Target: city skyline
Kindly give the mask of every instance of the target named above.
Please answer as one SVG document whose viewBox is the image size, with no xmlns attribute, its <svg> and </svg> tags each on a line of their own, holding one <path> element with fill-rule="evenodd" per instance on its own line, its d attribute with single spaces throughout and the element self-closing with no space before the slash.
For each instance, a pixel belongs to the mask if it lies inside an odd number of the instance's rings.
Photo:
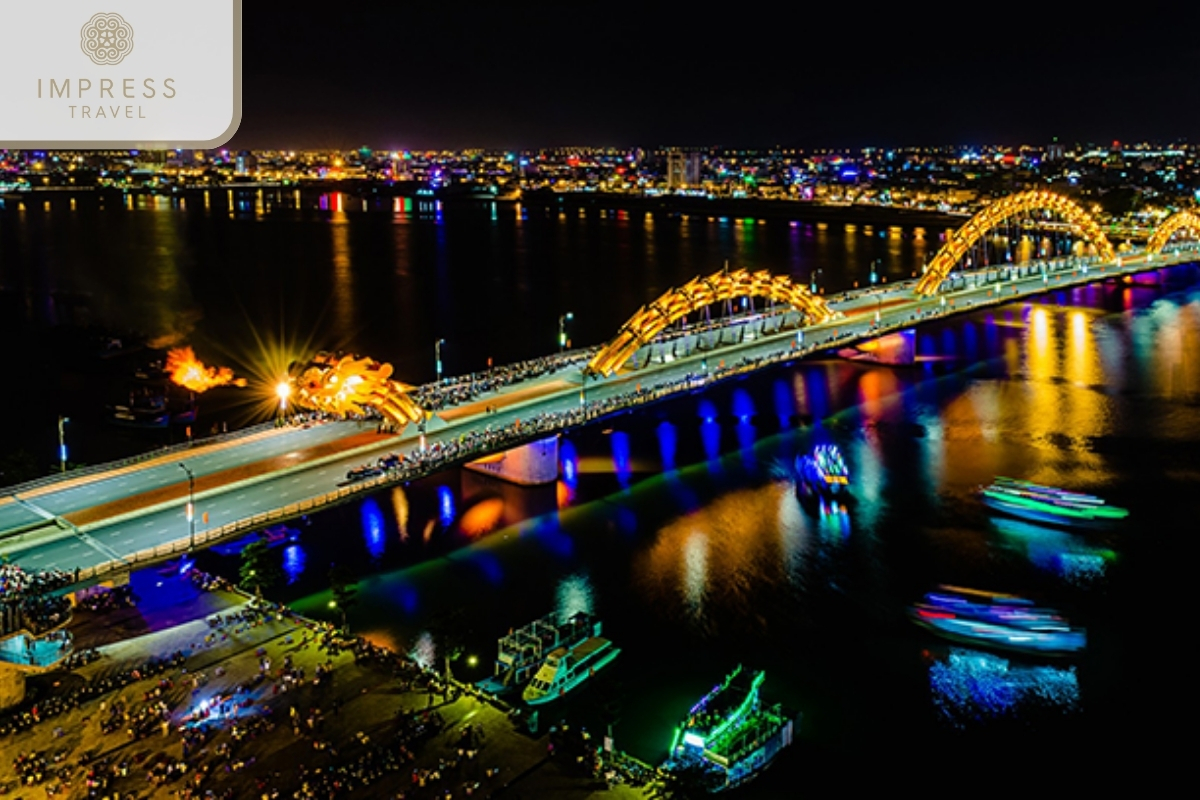
<svg viewBox="0 0 1200 800">
<path fill-rule="evenodd" d="M 230 148 L 465 148 L 520 148 L 576 145 L 887 146 L 940 143 L 1185 140 L 1199 127 L 1200 111 L 1180 101 L 1177 75 L 1185 74 L 1195 44 L 1163 42 L 1163 20 L 1150 13 L 1119 17 L 1007 6 L 982 22 L 953 7 L 879 11 L 866 18 L 743 4 L 728 19 L 693 9 L 662 10 L 626 4 L 474 10 L 461 4 L 397 11 L 379 3 L 358 3 L 340 14 L 283 16 L 253 4 L 245 8 L 245 115 Z"/>
</svg>

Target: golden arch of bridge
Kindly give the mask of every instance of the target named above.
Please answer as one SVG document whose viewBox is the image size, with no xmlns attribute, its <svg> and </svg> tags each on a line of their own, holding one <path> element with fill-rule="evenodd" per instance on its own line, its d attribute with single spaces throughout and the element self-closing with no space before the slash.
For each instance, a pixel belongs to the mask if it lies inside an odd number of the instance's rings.
<svg viewBox="0 0 1200 800">
<path fill-rule="evenodd" d="M 696 277 L 681 287 L 672 289 L 640 309 L 620 328 L 615 336 L 589 362 L 587 369 L 593 375 L 611 375 L 634 356 L 640 348 L 649 343 L 676 321 L 712 305 L 741 297 L 759 297 L 787 305 L 801 314 L 805 324 L 825 322 L 839 315 L 824 300 L 784 275 L 774 275 L 765 270 L 754 273 L 741 269 L 732 271 L 726 270 L 704 277 Z"/>
<path fill-rule="evenodd" d="M 1015 217 L 1034 212 L 1048 212 L 1060 217 L 1077 229 L 1082 238 L 1094 247 L 1097 255 L 1104 261 L 1113 261 L 1117 257 L 1113 247 L 1094 218 L 1073 201 L 1061 195 L 1046 191 L 1028 191 L 1011 195 L 991 203 L 953 232 L 944 246 L 935 254 L 915 288 L 917 295 L 929 296 L 934 294 L 953 269 L 973 246 L 1000 225 Z"/>
<path fill-rule="evenodd" d="M 1147 244 L 1146 252 L 1152 254 L 1161 253 L 1170 240 L 1178 234 L 1190 234 L 1193 238 L 1200 239 L 1200 216 L 1190 210 L 1183 210 L 1175 213 L 1164 220 L 1153 232 Z"/>
</svg>

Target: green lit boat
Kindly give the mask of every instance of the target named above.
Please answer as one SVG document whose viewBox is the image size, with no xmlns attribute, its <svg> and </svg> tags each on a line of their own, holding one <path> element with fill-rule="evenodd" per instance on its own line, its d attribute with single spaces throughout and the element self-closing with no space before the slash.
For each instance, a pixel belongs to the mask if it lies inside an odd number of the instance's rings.
<svg viewBox="0 0 1200 800">
<path fill-rule="evenodd" d="M 765 672 L 747 673 L 739 666 L 691 708 L 682 723 L 676 728 L 665 770 L 672 771 L 701 767 L 709 773 L 711 791 L 719 791 L 747 783 L 767 768 L 784 748 L 792 744 L 795 725 L 799 722 L 783 711 L 781 705 L 767 706 L 762 703 L 759 692 L 765 677 Z"/>
</svg>

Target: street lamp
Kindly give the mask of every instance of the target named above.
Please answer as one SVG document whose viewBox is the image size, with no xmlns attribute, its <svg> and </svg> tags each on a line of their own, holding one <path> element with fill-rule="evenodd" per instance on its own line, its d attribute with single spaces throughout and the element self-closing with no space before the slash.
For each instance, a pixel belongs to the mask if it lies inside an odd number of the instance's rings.
<svg viewBox="0 0 1200 800">
<path fill-rule="evenodd" d="M 288 381 L 284 380 L 279 383 L 276 387 L 276 394 L 279 399 L 279 409 L 281 416 L 285 414 L 287 402 L 291 392 L 291 387 Z"/>
<path fill-rule="evenodd" d="M 342 624 L 341 627 L 344 632 L 347 627 L 346 610 L 338 604 L 335 599 L 328 602 L 329 608 L 339 610 Z"/>
<path fill-rule="evenodd" d="M 443 370 L 441 351 L 442 346 L 445 342 L 445 339 L 439 338 L 435 343 L 436 380 L 440 382 L 442 378 Z"/>
<path fill-rule="evenodd" d="M 189 552 L 194 549 L 195 527 L 194 504 L 194 474 L 186 465 L 181 462 L 178 466 L 188 475 L 189 490 L 188 501 L 186 510 L 187 520 L 189 524 Z"/>
<path fill-rule="evenodd" d="M 67 455 L 67 450 L 65 442 L 64 426 L 70 419 L 59 414 L 58 419 L 59 453 L 60 465 L 60 471 L 65 473 L 66 469 Z"/>
<path fill-rule="evenodd" d="M 558 317 L 559 343 L 559 353 L 563 352 L 567 344 L 565 328 L 565 323 L 573 320 L 573 312 L 568 312 Z"/>
</svg>

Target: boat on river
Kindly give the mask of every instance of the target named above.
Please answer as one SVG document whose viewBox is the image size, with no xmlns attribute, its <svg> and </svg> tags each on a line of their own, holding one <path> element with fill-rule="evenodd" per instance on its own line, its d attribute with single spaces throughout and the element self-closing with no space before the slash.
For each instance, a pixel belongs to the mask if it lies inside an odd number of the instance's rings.
<svg viewBox="0 0 1200 800">
<path fill-rule="evenodd" d="M 1053 656 L 1066 655 L 1082 651 L 1086 645 L 1085 629 L 1073 626 L 1055 610 L 1037 607 L 1031 600 L 1012 595 L 986 592 L 943 585 L 937 591 L 927 593 L 922 601 L 911 607 L 910 615 L 915 623 L 949 640 L 1032 654 Z"/>
<path fill-rule="evenodd" d="M 599 636 L 592 636 L 573 646 L 557 648 L 549 653 L 541 666 L 522 694 L 522 700 L 531 705 L 544 704 L 560 698 L 580 685 L 616 659 L 620 652 L 610 640 Z"/>
<path fill-rule="evenodd" d="M 817 445 L 810 454 L 799 456 L 795 459 L 795 468 L 798 479 L 798 484 L 805 493 L 811 496 L 830 497 L 842 494 L 848 489 L 849 477 L 848 469 L 839 448 L 833 444 Z"/>
<path fill-rule="evenodd" d="M 1102 499 L 1094 496 L 1036 484 L 1026 481 L 998 476 L 990 486 L 980 488 L 980 499 L 988 507 L 1014 517 L 1041 523 L 1071 527 L 1107 528 L 1128 517 L 1127 509 L 1110 506 Z"/>
<path fill-rule="evenodd" d="M 499 639 L 494 674 L 489 678 L 476 684 L 481 690 L 496 695 L 502 695 L 525 687 L 543 663 L 550 652 L 562 647 L 571 647 L 601 633 L 601 623 L 589 614 L 579 611 L 564 621 L 556 614 L 547 615 L 509 633 Z"/>
<path fill-rule="evenodd" d="M 796 720 L 784 712 L 780 705 L 766 706 L 761 702 L 760 689 L 765 677 L 764 671 L 746 672 L 739 666 L 695 704 L 675 731 L 669 758 L 663 766 L 667 771 L 699 766 L 709 773 L 708 785 L 713 792 L 740 786 L 757 776 L 770 765 L 781 750 L 792 744 Z"/>
</svg>

